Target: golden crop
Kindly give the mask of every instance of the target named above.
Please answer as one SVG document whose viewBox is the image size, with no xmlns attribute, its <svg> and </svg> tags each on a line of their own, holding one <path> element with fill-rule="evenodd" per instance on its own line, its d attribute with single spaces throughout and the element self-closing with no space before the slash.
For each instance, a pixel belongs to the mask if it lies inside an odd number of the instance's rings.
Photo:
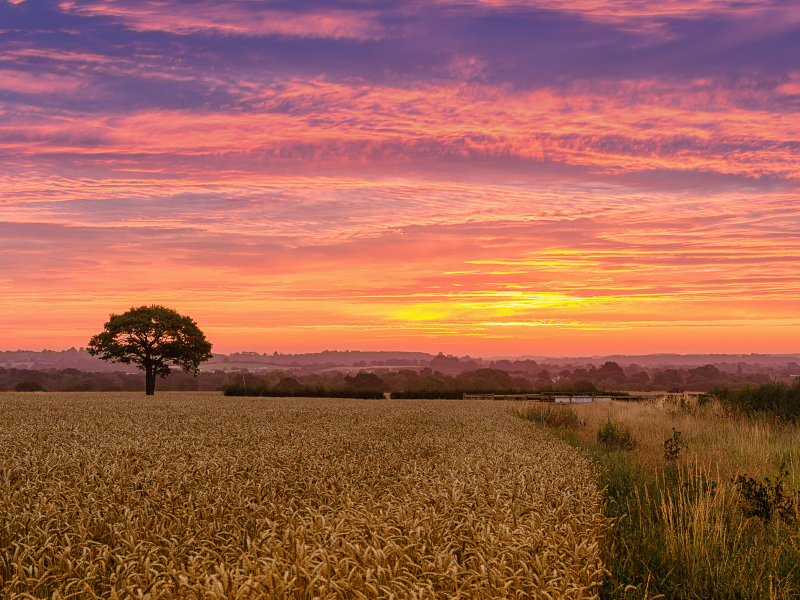
<svg viewBox="0 0 800 600">
<path fill-rule="evenodd" d="M 596 598 L 603 571 L 600 552 L 609 526 L 600 513 L 601 499 L 587 458 L 537 428 L 508 414 L 498 402 L 227 398 L 209 394 L 164 394 L 151 398 L 136 394 L 8 394 L 0 394 L 0 593 L 1 597 L 74 598 Z"/>
</svg>

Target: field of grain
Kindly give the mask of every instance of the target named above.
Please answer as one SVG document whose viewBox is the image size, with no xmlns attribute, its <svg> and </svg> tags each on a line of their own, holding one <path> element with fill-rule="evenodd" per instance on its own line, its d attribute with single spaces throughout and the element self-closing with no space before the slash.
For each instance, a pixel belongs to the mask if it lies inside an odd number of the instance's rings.
<svg viewBox="0 0 800 600">
<path fill-rule="evenodd" d="M 228 398 L 212 393 L 165 393 L 150 398 L 134 393 L 0 393 L 0 596 L 4 598 L 259 598 L 596 598 L 603 571 L 603 549 L 608 529 L 589 459 L 538 428 L 509 414 L 499 403 L 451 401 L 407 401 Z"/>
</svg>

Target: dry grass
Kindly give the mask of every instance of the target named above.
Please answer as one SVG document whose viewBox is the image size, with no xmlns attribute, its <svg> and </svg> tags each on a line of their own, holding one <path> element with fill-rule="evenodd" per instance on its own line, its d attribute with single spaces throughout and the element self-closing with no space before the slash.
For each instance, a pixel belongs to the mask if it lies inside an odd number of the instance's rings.
<svg viewBox="0 0 800 600">
<path fill-rule="evenodd" d="M 292 399 L 225 398 L 215 394 L 162 394 L 150 399 L 138 394 L 52 394 L 0 394 L 0 589 L 3 598 L 258 598 L 594 598 L 603 574 L 602 547 L 608 530 L 589 460 L 565 444 L 509 414 L 499 403 L 436 401 L 367 401 Z"/>
<path fill-rule="evenodd" d="M 688 465 L 699 464 L 699 468 L 717 481 L 727 481 L 739 474 L 746 473 L 757 478 L 774 475 L 776 467 L 784 459 L 790 473 L 788 481 L 795 489 L 800 489 L 800 428 L 795 425 L 778 423 L 773 420 L 733 416 L 725 412 L 717 401 L 701 407 L 691 403 L 682 405 L 678 396 L 658 397 L 647 403 L 608 402 L 579 404 L 572 405 L 579 417 L 587 425 L 578 432 L 589 441 L 593 440 L 599 425 L 608 418 L 630 428 L 637 446 L 636 459 L 650 467 L 656 468 L 665 466 L 663 442 L 672 435 L 672 428 L 680 432 L 686 447 L 681 450 L 679 464 Z"/>
</svg>

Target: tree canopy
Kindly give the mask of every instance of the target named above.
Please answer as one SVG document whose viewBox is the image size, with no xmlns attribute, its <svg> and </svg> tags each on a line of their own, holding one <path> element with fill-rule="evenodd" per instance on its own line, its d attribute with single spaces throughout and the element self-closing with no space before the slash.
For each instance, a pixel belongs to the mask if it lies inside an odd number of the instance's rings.
<svg viewBox="0 0 800 600">
<path fill-rule="evenodd" d="M 145 372 L 146 395 L 154 395 L 156 376 L 164 378 L 170 374 L 172 365 L 178 365 L 184 372 L 198 374 L 200 363 L 212 357 L 211 350 L 212 346 L 194 320 L 171 309 L 158 305 L 137 307 L 121 314 L 111 314 L 102 332 L 92 337 L 87 348 L 88 353 L 101 359 L 124 364 L 134 364 Z"/>
</svg>

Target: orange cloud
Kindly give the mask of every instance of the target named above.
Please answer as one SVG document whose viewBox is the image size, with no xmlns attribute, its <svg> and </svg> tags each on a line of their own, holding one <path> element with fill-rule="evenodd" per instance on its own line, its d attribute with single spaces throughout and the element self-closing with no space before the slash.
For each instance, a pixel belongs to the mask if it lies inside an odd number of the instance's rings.
<svg viewBox="0 0 800 600">
<path fill-rule="evenodd" d="M 748 194 L 684 198 L 663 193 L 631 202 L 627 190 L 595 191 L 597 203 L 589 212 L 580 198 L 571 209 L 563 206 L 577 190 L 542 190 L 514 185 L 398 185 L 393 182 L 321 180 L 317 178 L 274 181 L 276 188 L 306 190 L 295 199 L 296 214 L 284 213 L 271 225 L 269 202 L 217 203 L 218 211 L 201 218 L 174 203 L 159 215 L 154 205 L 141 205 L 142 222 L 130 222 L 131 206 L 121 211 L 125 219 L 80 217 L 86 224 L 75 225 L 76 215 L 38 204 L 34 213 L 52 225 L 31 225 L 25 202 L 17 206 L 19 223 L 2 229 L 7 258 L 14 257 L 14 267 L 4 265 L 3 302 L 8 309 L 0 325 L 11 332 L 25 328 L 49 327 L 69 314 L 88 331 L 109 312 L 146 298 L 180 307 L 200 319 L 223 347 L 292 350 L 355 347 L 399 347 L 431 350 L 453 344 L 470 353 L 598 353 L 608 351 L 792 351 L 800 288 L 795 277 L 800 255 L 795 247 L 793 225 L 800 217 L 793 193 L 763 193 L 755 200 Z M 326 209 L 343 215 L 341 201 L 350 203 L 350 217 L 325 221 Z M 371 212 L 357 197 L 379 198 L 382 211 Z M 404 206 L 398 198 L 420 198 L 420 206 Z M 427 216 L 419 207 L 431 201 Z M 5 215 L 16 214 L 6 203 Z M 168 284 L 159 273 L 170 273 Z"/>
</svg>

